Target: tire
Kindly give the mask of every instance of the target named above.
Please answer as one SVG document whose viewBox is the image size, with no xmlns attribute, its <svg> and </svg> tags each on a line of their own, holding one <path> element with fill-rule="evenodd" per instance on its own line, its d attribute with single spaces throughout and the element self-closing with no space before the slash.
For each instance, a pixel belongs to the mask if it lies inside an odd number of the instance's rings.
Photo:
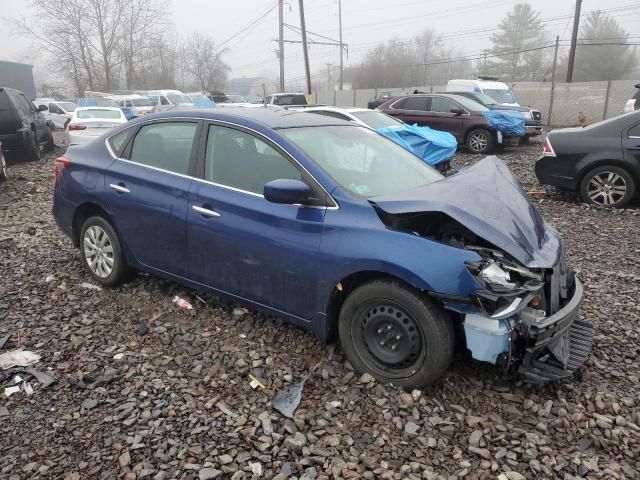
<svg viewBox="0 0 640 480">
<path fill-rule="evenodd" d="M 110 287 L 119 285 L 126 277 L 128 270 L 117 234 L 109 222 L 101 216 L 93 216 L 86 219 L 81 229 L 80 240 L 81 255 L 85 268 L 94 281 L 103 286 Z"/>
<path fill-rule="evenodd" d="M 527 135 L 525 135 L 520 138 L 520 144 L 523 145 L 527 145 L 531 142 L 530 141 L 531 136 Z"/>
<path fill-rule="evenodd" d="M 3 182 L 7 180 L 8 176 L 6 159 L 2 151 L 0 151 L 0 182 Z"/>
<path fill-rule="evenodd" d="M 628 204 L 634 196 L 635 192 L 635 182 L 632 176 L 625 170 L 619 167 L 613 166 L 600 166 L 589 171 L 583 178 L 580 184 L 580 193 L 582 200 L 586 203 L 616 208 L 620 208 Z"/>
<path fill-rule="evenodd" d="M 451 362 L 454 349 L 454 334 L 452 322 L 444 311 L 428 299 L 397 281 L 379 280 L 362 285 L 349 294 L 341 309 L 339 317 L 339 337 L 342 348 L 347 358 L 357 371 L 369 373 L 381 383 L 392 383 L 406 389 L 418 388 L 431 384 L 441 376 Z"/>
<path fill-rule="evenodd" d="M 52 131 L 51 128 L 48 128 L 48 131 L 46 135 L 46 142 L 44 147 L 44 151 L 47 152 L 52 152 L 55 148 L 55 144 Z"/>
<path fill-rule="evenodd" d="M 26 140 L 24 146 L 23 152 L 23 156 L 26 161 L 36 161 L 40 160 L 40 148 L 36 132 L 31 129 L 31 133 Z"/>
<path fill-rule="evenodd" d="M 494 150 L 495 143 L 495 139 L 492 133 L 485 129 L 479 128 L 471 131 L 467 134 L 465 143 L 467 147 L 472 153 L 481 154 L 489 153 Z"/>
</svg>

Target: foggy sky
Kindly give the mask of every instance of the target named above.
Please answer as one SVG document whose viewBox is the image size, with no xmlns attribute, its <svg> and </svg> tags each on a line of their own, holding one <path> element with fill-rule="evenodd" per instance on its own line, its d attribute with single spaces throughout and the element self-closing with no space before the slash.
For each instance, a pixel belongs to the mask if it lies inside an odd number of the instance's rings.
<svg viewBox="0 0 640 480">
<path fill-rule="evenodd" d="M 476 53 L 490 47 L 489 37 L 492 32 L 464 33 L 465 30 L 495 27 L 504 15 L 519 0 L 398 0 L 394 1 L 374 0 L 342 0 L 343 42 L 349 44 L 349 57 L 345 59 L 345 66 L 359 64 L 366 52 L 380 42 L 396 36 L 407 40 L 426 27 L 447 35 L 446 42 L 468 53 Z M 278 77 L 278 64 L 274 51 L 277 47 L 278 21 L 277 7 L 273 10 L 253 28 L 244 30 L 248 23 L 276 4 L 276 0 L 166 0 L 165 5 L 178 33 L 185 36 L 196 30 L 211 35 L 217 43 L 222 43 L 231 50 L 224 58 L 231 68 L 230 78 L 244 76 L 261 76 Z M 7 17 L 31 16 L 28 0 L 0 0 L 0 60 L 10 60 L 34 64 L 37 77 L 44 74 L 44 62 L 30 41 L 12 35 L 6 21 Z M 305 0 L 305 13 L 308 30 L 334 39 L 338 39 L 338 0 Z M 529 2 L 547 20 L 547 32 L 551 42 L 557 34 L 567 41 L 571 37 L 572 19 L 552 19 L 572 15 L 575 0 L 535 0 Z M 640 0 L 584 0 L 582 8 L 583 16 L 597 8 L 608 9 L 638 5 L 636 8 L 611 13 L 630 35 L 640 35 Z M 339 51 L 335 46 L 310 45 L 311 72 L 319 75 L 327 71 L 327 64 L 339 65 Z M 285 79 L 299 79 L 302 85 L 304 75 L 302 49 L 299 44 L 285 44 Z M 296 26 L 300 25 L 298 0 L 285 0 L 284 22 Z M 301 36 L 289 29 L 285 29 L 285 38 L 298 41 Z M 237 32 L 242 32 L 230 41 L 229 38 Z M 309 39 L 323 40 L 309 34 Z"/>
</svg>

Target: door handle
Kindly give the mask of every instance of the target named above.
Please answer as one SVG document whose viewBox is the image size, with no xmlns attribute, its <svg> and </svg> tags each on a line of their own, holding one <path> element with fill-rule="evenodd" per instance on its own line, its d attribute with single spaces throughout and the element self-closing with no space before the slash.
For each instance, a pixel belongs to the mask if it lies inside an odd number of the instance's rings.
<svg viewBox="0 0 640 480">
<path fill-rule="evenodd" d="M 220 217 L 220 213 L 217 212 L 213 210 L 197 206 L 193 205 L 195 206 L 192 206 L 193 211 L 194 211 L 204 216 L 209 217 Z"/>
<path fill-rule="evenodd" d="M 114 184 L 110 184 L 110 188 L 119 193 L 130 193 L 130 190 L 123 186 L 124 185 Z"/>
</svg>

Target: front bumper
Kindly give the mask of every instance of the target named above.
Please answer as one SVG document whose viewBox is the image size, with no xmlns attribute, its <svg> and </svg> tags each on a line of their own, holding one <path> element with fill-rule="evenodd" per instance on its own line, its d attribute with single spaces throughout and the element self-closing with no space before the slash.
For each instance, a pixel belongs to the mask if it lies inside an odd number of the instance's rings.
<svg viewBox="0 0 640 480">
<path fill-rule="evenodd" d="M 529 125 L 525 125 L 525 135 L 530 137 L 534 136 L 538 136 L 542 134 L 542 126 Z"/>
<path fill-rule="evenodd" d="M 525 347 L 525 354 L 517 371 L 530 383 L 541 383 L 569 377 L 582 365 L 590 353 L 592 345 L 593 329 L 591 322 L 578 319 L 579 308 L 583 298 L 584 289 L 580 280 L 576 275 L 574 282 L 574 290 L 571 299 L 555 313 L 537 322 L 532 323 L 526 326 L 529 344 Z"/>
</svg>

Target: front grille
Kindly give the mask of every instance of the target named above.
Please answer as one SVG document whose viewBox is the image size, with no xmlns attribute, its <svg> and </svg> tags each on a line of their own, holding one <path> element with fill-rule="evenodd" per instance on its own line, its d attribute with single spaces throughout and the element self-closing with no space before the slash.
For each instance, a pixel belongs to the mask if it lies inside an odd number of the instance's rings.
<svg viewBox="0 0 640 480">
<path fill-rule="evenodd" d="M 531 112 L 534 120 L 541 121 L 542 119 L 542 117 L 541 112 L 536 110 L 532 110 Z"/>
</svg>

